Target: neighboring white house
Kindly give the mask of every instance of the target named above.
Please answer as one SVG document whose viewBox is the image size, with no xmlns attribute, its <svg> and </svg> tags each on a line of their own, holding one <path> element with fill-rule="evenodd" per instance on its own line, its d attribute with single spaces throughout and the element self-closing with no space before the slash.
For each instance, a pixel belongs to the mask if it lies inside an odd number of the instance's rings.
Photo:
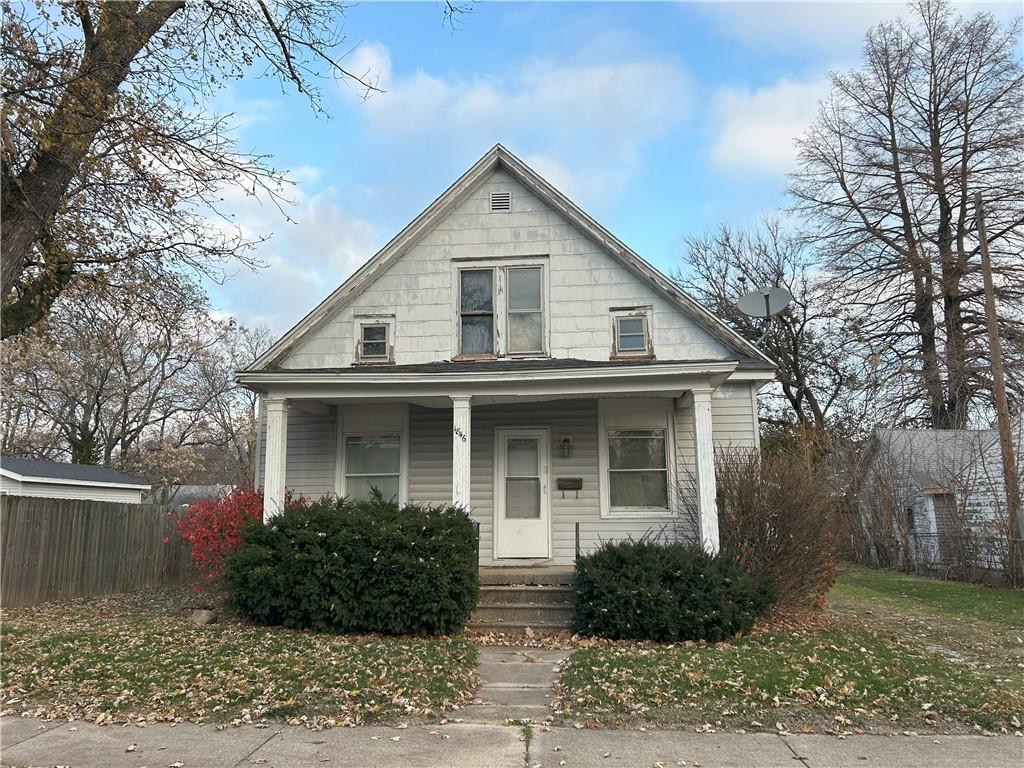
<svg viewBox="0 0 1024 768">
<path fill-rule="evenodd" d="M 713 452 L 717 446 L 758 446 L 757 391 L 775 376 L 772 361 L 698 304 L 500 144 L 486 154 L 408 226 L 237 378 L 261 395 L 262 422 L 257 483 L 265 487 L 265 516 L 280 510 L 286 490 L 316 498 L 329 493 L 363 498 L 373 486 L 400 501 L 462 504 L 480 525 L 483 564 L 572 563 L 577 527 L 583 551 L 608 540 L 687 525 L 676 497 L 685 477 L 696 477 L 700 531 L 689 530 L 711 550 L 718 549 Z"/>
<path fill-rule="evenodd" d="M 151 486 L 140 479 L 100 466 L 65 463 L 7 457 L 0 457 L 0 495 L 12 495 L 66 499 L 86 499 L 141 504 L 143 491 L 149 491 Z"/>
<path fill-rule="evenodd" d="M 1005 518 L 1007 513 L 1007 495 L 1002 468 L 1003 466 L 1000 442 L 997 432 L 993 430 L 990 438 L 983 444 L 975 471 L 978 481 L 969 502 L 972 513 L 977 519 L 990 525 L 995 520 Z M 1011 437 L 1017 468 L 1017 475 L 1021 483 L 1024 483 L 1024 413 L 1019 413 L 1011 421 Z"/>
</svg>

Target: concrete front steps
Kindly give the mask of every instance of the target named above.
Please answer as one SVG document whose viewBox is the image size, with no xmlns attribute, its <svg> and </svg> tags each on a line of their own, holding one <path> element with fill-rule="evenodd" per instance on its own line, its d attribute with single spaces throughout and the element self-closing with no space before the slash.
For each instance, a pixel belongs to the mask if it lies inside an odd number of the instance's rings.
<svg viewBox="0 0 1024 768">
<path fill-rule="evenodd" d="M 559 632 L 571 629 L 573 615 L 572 568 L 541 566 L 518 568 L 482 568 L 480 572 L 481 589 L 478 607 L 467 627 L 474 630 L 522 633 L 529 627 L 537 632 Z"/>
<path fill-rule="evenodd" d="M 489 646 L 480 648 L 478 670 L 481 686 L 473 703 L 448 716 L 458 722 L 507 724 L 511 721 L 542 723 L 550 720 L 552 690 L 560 671 L 560 662 L 570 654 L 567 650 Z"/>
</svg>

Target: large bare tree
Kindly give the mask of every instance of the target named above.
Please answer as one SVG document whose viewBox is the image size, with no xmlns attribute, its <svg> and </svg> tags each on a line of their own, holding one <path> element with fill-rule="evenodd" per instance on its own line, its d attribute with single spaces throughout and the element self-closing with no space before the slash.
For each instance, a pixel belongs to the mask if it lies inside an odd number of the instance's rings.
<svg viewBox="0 0 1024 768">
<path fill-rule="evenodd" d="M 963 428 L 988 407 L 991 388 L 973 195 L 981 191 L 989 211 L 991 248 L 1001 311 L 1000 328 L 1009 354 L 1008 369 L 1024 365 L 1024 82 L 1020 20 L 1002 27 L 989 13 L 963 17 L 944 0 L 919 0 L 911 4 L 909 18 L 877 26 L 866 35 L 862 67 L 832 77 L 832 90 L 811 129 L 798 141 L 799 166 L 790 189 L 833 278 L 832 291 L 861 318 L 853 332 L 872 350 L 870 358 L 880 378 L 890 379 L 888 394 L 894 421 L 920 421 L 934 428 Z M 1016 404 L 1024 403 L 1024 383 L 1018 378 L 1011 383 Z"/>
<path fill-rule="evenodd" d="M 800 236 L 787 232 L 779 221 L 770 219 L 753 231 L 741 231 L 727 226 L 687 240 L 682 267 L 675 276 L 676 281 L 751 342 L 759 344 L 779 365 L 777 388 L 762 399 L 762 422 L 781 426 L 794 420 L 803 426 L 849 433 L 859 428 L 867 383 L 863 378 L 864 367 L 847 330 L 850 322 L 842 307 L 834 301 L 817 263 L 817 255 Z M 746 315 L 737 308 L 736 299 L 754 288 L 785 287 L 794 298 L 786 310 L 766 321 Z"/>
<path fill-rule="evenodd" d="M 233 370 L 250 362 L 267 335 L 265 331 L 249 332 L 230 321 L 212 320 L 204 294 L 180 278 L 176 284 L 150 282 L 147 275 L 118 275 L 115 288 L 80 279 L 72 282 L 55 304 L 47 322 L 2 343 L 4 400 L 1 408 L 5 452 L 98 464 L 137 471 L 164 489 L 205 474 L 210 462 L 216 463 L 220 482 L 245 483 L 252 466 L 255 437 L 255 405 L 233 380 Z"/>
<path fill-rule="evenodd" d="M 256 67 L 305 95 L 316 110 L 320 105 L 317 83 L 324 77 L 335 77 L 363 89 L 373 89 L 372 73 L 351 73 L 342 66 L 344 4 L 329 0 L 207 0 L 187 3 L 180 0 L 65 0 L 37 3 L 4 2 L 0 50 L 3 56 L 3 111 L 0 177 L 2 200 L 0 291 L 4 338 L 20 333 L 46 316 L 53 302 L 76 275 L 90 274 L 106 280 L 111 267 L 129 262 L 156 275 L 176 269 L 218 275 L 225 262 L 237 259 L 253 264 L 247 241 L 235 228 L 208 219 L 218 211 L 222 187 L 233 184 L 281 200 L 282 180 L 263 157 L 238 151 L 232 138 L 230 118 L 211 109 L 211 98 L 223 84 Z"/>
</svg>

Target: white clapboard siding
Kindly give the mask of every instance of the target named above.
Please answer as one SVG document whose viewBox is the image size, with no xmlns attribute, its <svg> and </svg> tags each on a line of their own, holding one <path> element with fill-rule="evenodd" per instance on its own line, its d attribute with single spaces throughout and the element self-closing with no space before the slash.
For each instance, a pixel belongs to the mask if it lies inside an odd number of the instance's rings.
<svg viewBox="0 0 1024 768">
<path fill-rule="evenodd" d="M 324 415 L 309 413 L 294 407 L 288 407 L 288 420 L 286 475 L 286 487 L 296 496 L 301 495 L 311 499 L 317 499 L 325 495 L 333 494 L 335 489 L 335 455 L 336 437 L 335 418 L 332 412 Z M 260 448 L 257 464 L 256 477 L 257 487 L 262 486 L 266 455 L 266 420 L 264 411 L 261 419 L 259 444 Z"/>
<path fill-rule="evenodd" d="M 285 368 L 345 367 L 353 363 L 355 318 L 356 314 L 385 314 L 395 316 L 394 348 L 396 364 L 424 363 L 451 358 L 454 354 L 454 321 L 453 260 L 510 257 L 548 257 L 550 294 L 549 311 L 551 357 L 608 360 L 611 349 L 610 306 L 650 305 L 654 351 L 659 360 L 735 359 L 736 355 L 573 226 L 500 168 L 494 173 L 368 287 L 300 341 L 280 363 Z M 490 192 L 512 192 L 511 212 L 489 212 Z"/>
<path fill-rule="evenodd" d="M 715 448 L 744 447 L 754 447 L 758 444 L 757 435 L 758 424 L 756 416 L 756 404 L 751 389 L 751 383 L 747 382 L 726 383 L 716 389 L 712 397 L 712 413 Z"/>
<path fill-rule="evenodd" d="M 575 558 L 575 523 L 580 522 L 581 549 L 586 551 L 595 547 L 602 541 L 641 536 L 650 531 L 659 531 L 666 526 L 676 526 L 679 521 L 662 518 L 644 519 L 601 519 L 599 503 L 599 471 L 597 447 L 597 401 L 592 400 L 475 407 L 472 411 L 471 470 L 472 516 L 481 526 L 481 563 L 493 562 L 494 485 L 493 462 L 495 430 L 500 427 L 547 427 L 550 433 L 552 541 L 552 560 L 570 564 Z M 447 503 L 451 497 L 452 416 L 450 409 L 430 409 L 413 407 L 410 411 L 410 497 L 414 502 Z M 557 477 L 580 477 L 584 482 L 582 491 L 562 493 L 555 488 Z M 562 457 L 559 441 L 563 433 L 573 436 L 574 448 L 572 457 Z M 677 432 L 692 428 L 692 415 L 689 421 L 677 420 Z M 692 447 L 692 434 L 686 438 Z"/>
</svg>

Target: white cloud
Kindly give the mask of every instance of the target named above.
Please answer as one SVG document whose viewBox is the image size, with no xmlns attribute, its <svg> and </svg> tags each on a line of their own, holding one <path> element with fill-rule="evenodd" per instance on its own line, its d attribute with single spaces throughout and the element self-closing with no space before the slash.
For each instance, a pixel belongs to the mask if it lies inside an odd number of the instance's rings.
<svg viewBox="0 0 1024 768">
<path fill-rule="evenodd" d="M 636 52 L 611 51 L 604 62 L 532 59 L 498 75 L 444 78 L 421 70 L 401 77 L 393 72 L 386 47 L 373 42 L 358 49 L 352 56 L 353 71 L 378 71 L 383 92 L 374 94 L 357 108 L 368 124 L 370 135 L 392 155 L 409 155 L 421 163 L 425 151 L 435 160 L 440 153 L 449 163 L 464 162 L 466 147 L 483 150 L 499 141 L 526 158 L 558 158 L 557 164 L 547 159 L 546 168 L 572 190 L 583 191 L 593 199 L 609 199 L 622 190 L 639 167 L 639 151 L 645 144 L 662 137 L 688 118 L 691 110 L 693 87 L 690 75 L 680 61 L 665 57 L 652 57 Z"/>
<path fill-rule="evenodd" d="M 349 213 L 340 193 L 333 187 L 308 196 L 299 182 L 288 194 L 295 204 L 280 211 L 273 203 L 232 190 L 225 190 L 225 208 L 231 212 L 233 222 L 247 238 L 271 237 L 258 246 L 256 254 L 267 266 L 254 271 L 239 267 L 222 285 L 207 285 L 219 313 L 231 315 L 247 326 L 268 325 L 276 336 L 282 334 L 339 285 L 372 255 L 377 238 L 374 228 L 367 222 Z M 318 178 L 321 174 L 317 168 L 303 168 L 298 179 Z"/>
<path fill-rule="evenodd" d="M 837 0 L 819 0 L 815 2 L 731 2 L 703 3 L 696 7 L 713 21 L 721 33 L 756 50 L 789 52 L 795 48 L 824 52 L 834 59 L 846 58 L 859 53 L 865 36 L 870 27 L 908 15 L 910 5 L 904 0 L 874 0 L 858 2 L 844 2 Z M 979 12 L 988 12 L 1005 21 L 1021 15 L 1020 4 L 1011 0 L 966 0 L 953 3 L 959 12 L 969 15 Z"/>
<path fill-rule="evenodd" d="M 829 93 L 829 81 L 825 77 L 807 81 L 782 79 L 771 85 L 753 90 L 740 87 L 720 88 L 713 97 L 711 110 L 712 122 L 710 128 L 714 136 L 711 151 L 711 160 L 718 167 L 726 170 L 783 173 L 793 170 L 796 152 L 793 140 L 805 132 L 815 117 L 819 101 Z"/>
</svg>

